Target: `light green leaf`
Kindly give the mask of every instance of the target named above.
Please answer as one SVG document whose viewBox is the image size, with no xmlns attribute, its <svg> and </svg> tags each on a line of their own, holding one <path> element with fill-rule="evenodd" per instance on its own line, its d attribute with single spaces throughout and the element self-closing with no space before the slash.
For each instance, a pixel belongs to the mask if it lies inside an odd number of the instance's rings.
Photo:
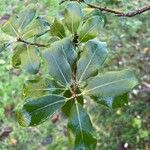
<svg viewBox="0 0 150 150">
<path fill-rule="evenodd" d="M 72 108 L 69 120 L 68 127 L 73 133 L 75 137 L 75 140 L 74 147 L 71 149 L 76 150 L 95 150 L 96 144 L 97 143 L 96 134 L 91 122 L 90 118 L 86 112 L 83 108 L 79 103 L 75 103 L 73 107 Z"/>
<path fill-rule="evenodd" d="M 83 42 L 87 42 L 88 40 L 93 39 L 98 35 L 100 30 L 104 24 L 104 20 L 101 16 L 97 15 L 96 15 L 94 16 L 93 16 L 90 18 L 84 23 L 83 24 L 79 29 L 78 33 L 79 37 L 79 43 Z"/>
<path fill-rule="evenodd" d="M 77 63 L 77 78 L 79 83 L 86 80 L 88 78 L 96 74 L 101 65 L 102 65 L 107 57 L 108 52 L 107 51 L 106 43 L 97 41 L 95 40 L 90 40 L 92 41 L 88 41 L 85 45 L 83 49 L 83 52 L 81 52 L 80 58 Z"/>
<path fill-rule="evenodd" d="M 33 74 L 38 72 L 39 71 L 40 63 L 40 57 L 38 55 L 38 51 L 34 46 L 28 45 L 19 44 L 15 49 L 15 52 L 12 58 L 12 64 L 14 68 L 18 68 L 21 65 L 27 72 L 32 73 L 33 73 Z"/>
<path fill-rule="evenodd" d="M 18 24 L 18 20 L 16 16 L 11 16 L 13 17 L 10 17 L 8 21 L 7 21 L 2 25 L 1 30 L 5 33 L 13 37 L 18 37 L 19 36 L 18 29 L 19 25 Z"/>
<path fill-rule="evenodd" d="M 66 98 L 62 96 L 56 95 L 49 95 L 34 99 L 30 99 L 23 105 L 22 109 L 18 110 L 17 114 L 17 118 L 20 125 L 25 126 L 34 126 L 39 124 L 43 122 L 55 112 L 63 106 L 66 101 Z"/>
<path fill-rule="evenodd" d="M 64 40 L 57 41 L 52 44 L 47 50 L 45 50 L 44 54 L 44 58 L 46 59 L 48 66 L 49 73 L 52 77 L 58 81 L 63 85 L 66 86 L 66 85 L 70 85 L 71 81 L 71 67 L 69 63 L 71 63 L 73 62 L 75 58 L 73 57 L 76 55 L 71 47 L 70 42 L 68 39 L 64 39 Z M 69 50 L 68 48 L 69 46 Z"/>
<path fill-rule="evenodd" d="M 97 75 L 96 77 L 90 78 L 88 82 L 87 83 L 87 87 L 85 89 L 84 94 L 91 96 L 102 97 L 113 97 L 121 95 L 128 92 L 135 87 L 138 83 L 138 81 L 135 76 L 132 70 L 126 69 L 128 70 L 118 71 L 112 71 L 102 74 Z"/>
<path fill-rule="evenodd" d="M 59 20 L 55 19 L 51 26 L 50 31 L 50 32 L 52 36 L 57 36 L 61 38 L 65 37 L 66 35 L 65 34 L 65 30 L 63 25 Z"/>
<path fill-rule="evenodd" d="M 27 80 L 24 84 L 22 93 L 23 99 L 31 98 L 35 98 L 46 95 L 46 94 L 50 94 L 54 93 L 59 90 L 60 91 L 61 89 L 61 91 L 65 89 L 63 88 L 58 86 L 58 85 L 54 80 L 47 78 L 38 77 L 34 79 L 31 79 Z"/>
<path fill-rule="evenodd" d="M 30 6 L 28 7 L 23 11 L 19 14 L 19 29 L 22 30 L 28 25 L 32 22 L 36 14 L 36 9 Z"/>
<path fill-rule="evenodd" d="M 112 108 L 114 108 L 114 109 L 122 107 L 128 104 L 128 95 L 126 92 L 125 94 L 115 97 L 92 97 L 92 99 L 93 99 L 99 104 Z"/>
<path fill-rule="evenodd" d="M 64 22 L 66 25 L 68 29 L 71 33 L 73 33 L 77 32 L 77 30 L 79 26 L 83 15 L 82 12 L 81 8 L 79 3 L 75 2 L 70 2 L 66 7 L 64 14 Z"/>
</svg>

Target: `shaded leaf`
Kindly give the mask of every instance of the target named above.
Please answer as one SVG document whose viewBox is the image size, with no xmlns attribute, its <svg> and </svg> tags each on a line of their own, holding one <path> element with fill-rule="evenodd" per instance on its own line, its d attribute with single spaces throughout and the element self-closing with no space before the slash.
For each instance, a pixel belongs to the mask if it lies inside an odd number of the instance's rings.
<svg viewBox="0 0 150 150">
<path fill-rule="evenodd" d="M 104 20 L 101 16 L 97 15 L 96 15 L 94 16 L 93 16 L 90 18 L 84 23 L 83 24 L 79 29 L 78 33 L 79 37 L 79 43 L 82 42 L 86 42 L 91 39 L 94 39 L 98 34 L 100 30 L 104 24 Z"/>
<path fill-rule="evenodd" d="M 67 4 L 64 14 L 64 22 L 66 25 L 68 29 L 71 33 L 73 33 L 77 32 L 77 30 L 80 24 L 82 17 L 83 13 L 82 15 L 82 11 L 79 3 L 75 2 L 71 2 Z"/>
<path fill-rule="evenodd" d="M 23 67 L 27 72 L 32 73 L 37 73 L 39 71 L 40 63 L 40 59 L 38 55 L 38 51 L 35 47 L 30 45 L 31 46 L 27 45 L 20 44 L 15 48 L 15 52 L 12 58 L 12 64 L 14 68 L 18 68 L 20 65 L 23 66 Z"/>
<path fill-rule="evenodd" d="M 28 101 L 23 105 L 22 109 L 18 110 L 17 114 L 17 118 L 20 125 L 23 126 L 34 126 L 39 124 L 43 122 L 55 112 L 63 106 L 66 101 L 66 98 L 62 96 L 56 95 L 48 95 L 35 99 L 28 99 Z"/>
<path fill-rule="evenodd" d="M 113 97 L 121 95 L 128 92 L 135 87 L 138 83 L 138 81 L 135 76 L 132 70 L 126 69 L 128 70 L 118 71 L 112 71 L 102 74 L 100 74 L 95 77 L 91 78 L 90 79 L 87 84 L 88 84 L 84 92 L 85 92 L 85 94 L 90 96 L 105 97 Z"/>
<path fill-rule="evenodd" d="M 72 108 L 69 120 L 68 127 L 73 133 L 75 137 L 75 141 L 74 146 L 72 149 L 74 150 L 78 150 L 82 149 L 87 150 L 95 150 L 96 144 L 97 143 L 96 134 L 89 117 L 85 110 L 83 108 L 79 103 L 75 103 L 73 107 Z"/>
<path fill-rule="evenodd" d="M 65 37 L 66 35 L 65 34 L 65 30 L 63 25 L 59 20 L 55 19 L 51 26 L 50 31 L 50 32 L 52 36 L 57 36 L 61 38 Z"/>
<path fill-rule="evenodd" d="M 126 92 L 125 94 L 115 97 L 92 97 L 92 99 L 93 99 L 98 103 L 105 106 L 112 108 L 115 108 L 113 109 L 118 108 L 119 108 L 124 106 L 128 104 L 128 95 Z"/>
<path fill-rule="evenodd" d="M 103 64 L 107 57 L 108 52 L 107 51 L 106 43 L 97 41 L 95 40 L 90 40 L 92 41 L 88 41 L 85 45 L 83 49 L 83 52 L 81 52 L 80 57 L 80 58 L 77 63 L 77 77 L 79 81 L 79 84 L 82 80 L 83 81 L 97 73 L 98 70 L 102 64 Z"/>
</svg>

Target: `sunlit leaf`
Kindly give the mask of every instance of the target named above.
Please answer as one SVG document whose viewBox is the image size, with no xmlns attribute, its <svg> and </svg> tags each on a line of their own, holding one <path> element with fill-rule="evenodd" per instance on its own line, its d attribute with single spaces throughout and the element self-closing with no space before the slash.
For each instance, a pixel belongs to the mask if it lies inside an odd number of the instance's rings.
<svg viewBox="0 0 150 150">
<path fill-rule="evenodd" d="M 82 12 L 80 4 L 76 2 L 71 2 L 67 4 L 64 14 L 64 21 L 68 29 L 71 33 L 73 33 L 77 32 L 77 30 L 79 26 L 83 15 Z"/>
<path fill-rule="evenodd" d="M 59 20 L 55 19 L 51 26 L 50 32 L 52 36 L 57 36 L 61 38 L 65 37 L 65 30 L 63 25 Z"/>
<path fill-rule="evenodd" d="M 90 18 L 84 23 L 83 24 L 79 29 L 78 33 L 79 37 L 79 43 L 81 42 L 85 42 L 91 39 L 93 39 L 98 35 L 100 30 L 102 27 L 104 23 L 104 21 L 102 17 L 98 15 L 94 15 L 96 16 L 93 16 Z"/>
<path fill-rule="evenodd" d="M 63 106 L 66 100 L 66 98 L 62 96 L 56 95 L 48 95 L 35 99 L 28 99 L 28 101 L 23 105 L 22 109 L 19 109 L 17 113 L 17 118 L 20 125 L 25 126 L 34 126 L 39 124 L 43 122 L 54 113 Z"/>
<path fill-rule="evenodd" d="M 18 18 L 15 16 L 11 16 L 13 17 L 10 17 L 8 21 L 7 21 L 2 25 L 1 30 L 5 33 L 13 37 L 18 37 L 19 36 L 18 29 L 19 25 L 18 22 Z"/>
<path fill-rule="evenodd" d="M 72 108 L 69 119 L 68 127 L 73 133 L 75 137 L 75 140 L 74 147 L 71 149 L 76 150 L 95 150 L 96 145 L 97 141 L 96 138 L 96 134 L 91 122 L 89 115 L 87 113 L 79 103 L 75 103 L 73 107 Z"/>
<path fill-rule="evenodd" d="M 95 40 L 90 40 L 92 41 L 88 41 L 85 45 L 83 49 L 83 52 L 81 52 L 80 57 L 80 58 L 77 63 L 77 74 L 78 82 L 81 83 L 79 82 L 83 81 L 88 78 L 97 73 L 97 72 L 100 67 L 104 62 L 106 58 L 108 53 L 107 50 L 106 43 Z"/>
<path fill-rule="evenodd" d="M 17 68 L 21 65 L 27 72 L 32 73 L 37 73 L 39 71 L 40 63 L 40 57 L 38 55 L 38 51 L 35 47 L 30 45 L 26 45 L 20 44 L 21 45 L 17 45 L 16 49 L 15 47 L 15 52 L 12 58 L 12 63 L 13 67 Z"/>
<path fill-rule="evenodd" d="M 87 84 L 88 84 L 84 92 L 85 92 L 85 94 L 90 96 L 105 97 L 113 97 L 121 95 L 128 92 L 135 87 L 138 83 L 138 82 L 132 70 L 126 69 L 128 70 L 118 71 L 112 71 L 105 73 L 97 75 L 96 77 L 90 78 Z"/>
</svg>

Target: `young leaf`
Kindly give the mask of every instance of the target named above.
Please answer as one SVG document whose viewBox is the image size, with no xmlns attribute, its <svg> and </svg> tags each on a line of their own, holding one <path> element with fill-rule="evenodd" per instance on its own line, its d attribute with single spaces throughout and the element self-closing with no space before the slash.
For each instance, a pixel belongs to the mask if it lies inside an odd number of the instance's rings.
<svg viewBox="0 0 150 150">
<path fill-rule="evenodd" d="M 8 21 L 7 21 L 2 25 L 1 30 L 5 33 L 13 37 L 18 37 L 19 36 L 18 29 L 19 25 L 18 24 L 18 18 L 15 16 L 11 16 L 13 17 L 10 17 Z"/>
<path fill-rule="evenodd" d="M 48 95 L 35 99 L 28 99 L 28 101 L 23 105 L 22 109 L 18 110 L 17 114 L 17 118 L 20 125 L 23 126 L 34 126 L 39 124 L 43 122 L 55 112 L 63 106 L 66 101 L 66 98 L 62 96 L 56 95 Z"/>
<path fill-rule="evenodd" d="M 58 81 L 63 85 L 66 86 L 66 85 L 70 85 L 71 81 L 71 67 L 69 63 L 70 62 L 71 64 L 74 60 L 76 56 L 74 55 L 76 55 L 74 51 L 70 46 L 70 41 L 67 39 L 63 40 L 57 41 L 52 44 L 49 49 L 47 49 L 44 53 L 44 58 L 46 59 L 48 66 L 49 73 L 52 77 Z"/>
<path fill-rule="evenodd" d="M 75 140 L 74 147 L 71 149 L 76 150 L 95 150 L 96 144 L 97 143 L 96 134 L 91 122 L 90 118 L 86 112 L 83 108 L 79 103 L 75 103 L 71 111 L 69 120 L 68 127 L 73 133 L 75 137 Z"/>
<path fill-rule="evenodd" d="M 108 107 L 116 109 L 117 108 L 122 107 L 128 104 L 128 94 L 126 93 L 124 94 L 119 96 L 113 97 L 92 97 L 92 99 L 93 99 L 99 104 L 104 105 Z"/>
<path fill-rule="evenodd" d="M 135 87 L 138 83 L 138 82 L 133 72 L 134 71 L 127 69 L 129 70 L 117 71 L 113 71 L 102 74 L 97 75 L 96 77 L 90 78 L 88 82 L 86 83 L 88 84 L 84 92 L 86 95 L 99 97 L 113 97 L 121 95 L 128 92 Z"/>
<path fill-rule="evenodd" d="M 39 58 L 37 49 L 33 46 L 29 45 L 31 46 L 28 46 L 23 44 L 19 44 L 21 45 L 17 45 L 16 49 L 15 47 L 15 52 L 12 58 L 12 64 L 14 68 L 18 68 L 21 64 L 22 65 L 24 69 L 28 72 L 33 74 L 38 72 L 40 67 L 40 58 Z"/>
<path fill-rule="evenodd" d="M 57 91 L 58 90 L 64 90 L 64 88 L 57 86 L 59 85 L 55 82 L 54 81 L 54 80 L 47 78 L 37 77 L 39 78 L 31 79 L 27 80 L 24 84 L 22 93 L 23 99 L 32 98 L 36 98 L 47 94 L 51 94 Z"/>
<path fill-rule="evenodd" d="M 34 18 L 36 14 L 36 9 L 32 7 L 27 7 L 24 11 L 19 14 L 19 29 L 22 30 L 28 25 L 31 23 Z"/>
<path fill-rule="evenodd" d="M 65 37 L 66 35 L 65 34 L 65 30 L 63 25 L 59 20 L 55 19 L 51 26 L 50 31 L 50 32 L 52 36 L 57 36 L 61 38 Z"/>
<path fill-rule="evenodd" d="M 71 33 L 73 33 L 77 32 L 77 30 L 79 26 L 83 15 L 82 12 L 81 8 L 79 3 L 75 2 L 70 2 L 66 7 L 64 14 L 64 22 L 66 25 L 68 29 Z"/>
<path fill-rule="evenodd" d="M 80 58 L 78 62 L 77 63 L 77 74 L 78 82 L 80 83 L 81 81 L 85 81 L 85 80 L 93 75 L 97 72 L 100 67 L 104 62 L 106 58 L 108 53 L 107 50 L 106 43 L 97 41 L 95 40 L 90 40 L 92 41 L 88 41 L 85 45 L 83 49 L 83 52 L 81 52 Z"/>
<path fill-rule="evenodd" d="M 79 37 L 79 43 L 83 42 L 87 42 L 88 40 L 93 39 L 97 36 L 100 30 L 104 23 L 104 21 L 102 17 L 98 15 L 94 15 L 96 16 L 93 16 L 90 18 L 84 23 L 83 24 L 79 29 L 78 33 Z"/>
</svg>

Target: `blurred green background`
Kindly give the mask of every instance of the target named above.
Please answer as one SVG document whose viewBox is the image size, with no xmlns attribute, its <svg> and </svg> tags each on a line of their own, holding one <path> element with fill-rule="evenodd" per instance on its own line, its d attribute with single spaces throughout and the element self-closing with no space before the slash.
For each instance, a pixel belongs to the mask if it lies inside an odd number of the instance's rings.
<svg viewBox="0 0 150 150">
<path fill-rule="evenodd" d="M 130 93 L 129 105 L 123 108 L 116 110 L 109 109 L 105 107 L 96 105 L 91 102 L 87 101 L 87 109 L 91 116 L 92 121 L 97 131 L 98 141 L 97 150 L 150 150 L 150 12 L 146 12 L 143 14 L 130 18 L 116 17 L 111 14 L 107 14 L 107 21 L 105 26 L 99 37 L 100 40 L 107 42 L 110 53 L 110 61 L 107 62 L 106 69 L 113 70 L 130 67 L 134 69 L 140 82 L 140 85 Z M 67 150 L 68 143 L 66 127 L 67 120 L 59 112 L 43 124 L 33 128 L 23 128 L 18 125 L 15 116 L 15 111 L 16 107 L 21 101 L 21 90 L 23 81 L 26 77 L 24 73 L 20 73 L 20 71 L 11 67 L 11 60 L 12 52 L 11 49 L 0 54 L 0 150 Z M 0 18 L 7 15 L 20 12 L 27 4 L 33 3 L 38 6 L 38 11 L 40 15 L 46 15 L 55 16 L 59 9 L 58 0 L 52 0 L 0 0 Z M 131 10 L 149 4 L 149 0 L 95 0 L 96 3 L 113 8 L 118 8 L 125 11 Z"/>
</svg>

